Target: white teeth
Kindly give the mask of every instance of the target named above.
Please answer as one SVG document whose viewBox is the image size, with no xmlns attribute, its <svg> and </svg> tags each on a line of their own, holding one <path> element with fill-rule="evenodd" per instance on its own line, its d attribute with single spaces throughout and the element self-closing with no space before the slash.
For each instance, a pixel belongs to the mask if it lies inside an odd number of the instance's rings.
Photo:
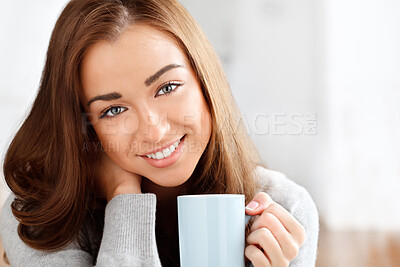
<svg viewBox="0 0 400 267">
<path fill-rule="evenodd" d="M 164 158 L 163 153 L 161 152 L 156 152 L 156 154 L 155 154 L 157 159 L 160 159 Z"/>
<path fill-rule="evenodd" d="M 146 155 L 148 158 L 157 159 L 162 159 L 170 156 L 175 150 L 178 145 L 179 145 L 180 141 L 180 140 L 176 142 L 168 148 L 163 149 L 162 151 L 158 151 L 158 152 Z"/>
<path fill-rule="evenodd" d="M 164 149 L 162 153 L 163 153 L 164 157 L 165 158 L 169 156 L 170 154 L 171 156 L 171 150 L 170 152 L 169 148 L 165 148 L 167 149 Z"/>
</svg>

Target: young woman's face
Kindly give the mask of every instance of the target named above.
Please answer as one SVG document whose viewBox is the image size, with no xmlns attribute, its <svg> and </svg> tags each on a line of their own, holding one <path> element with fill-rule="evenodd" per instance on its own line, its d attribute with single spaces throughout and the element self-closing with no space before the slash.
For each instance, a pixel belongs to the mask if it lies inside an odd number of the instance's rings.
<svg viewBox="0 0 400 267">
<path fill-rule="evenodd" d="M 83 90 L 82 100 L 94 128 L 105 152 L 113 161 L 125 170 L 144 176 L 159 185 L 171 187 L 183 184 L 192 174 L 210 138 L 212 124 L 209 110 L 203 96 L 199 82 L 186 56 L 179 48 L 175 40 L 168 35 L 149 26 L 135 25 L 126 29 L 116 42 L 99 41 L 92 46 L 84 58 L 81 67 L 81 75 Z"/>
</svg>

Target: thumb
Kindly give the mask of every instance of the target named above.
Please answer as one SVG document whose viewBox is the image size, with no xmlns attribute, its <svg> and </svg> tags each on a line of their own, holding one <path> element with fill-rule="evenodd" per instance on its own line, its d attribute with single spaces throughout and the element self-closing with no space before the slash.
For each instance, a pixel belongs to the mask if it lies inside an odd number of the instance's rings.
<svg viewBox="0 0 400 267">
<path fill-rule="evenodd" d="M 246 214 L 251 215 L 258 215 L 262 213 L 263 211 L 267 209 L 269 205 L 273 203 L 273 201 L 269 195 L 264 192 L 261 192 L 257 194 L 250 203 L 246 206 L 245 211 L 246 209 Z"/>
</svg>

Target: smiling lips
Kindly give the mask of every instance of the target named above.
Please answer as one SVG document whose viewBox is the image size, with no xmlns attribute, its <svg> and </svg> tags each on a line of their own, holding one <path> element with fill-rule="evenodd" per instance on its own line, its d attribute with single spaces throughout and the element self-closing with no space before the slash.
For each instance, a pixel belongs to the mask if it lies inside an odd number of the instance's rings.
<svg viewBox="0 0 400 267">
<path fill-rule="evenodd" d="M 177 161 L 178 161 L 183 151 L 184 142 L 186 135 L 183 138 L 170 145 L 156 151 L 153 151 L 141 157 L 148 163 L 154 167 L 161 168 L 167 167 L 173 164 Z"/>
<path fill-rule="evenodd" d="M 175 150 L 178 146 L 181 141 L 182 140 L 179 140 L 172 145 L 162 150 L 160 150 L 154 153 L 149 154 L 145 155 L 149 158 L 156 159 L 160 159 L 158 160 L 169 157 Z"/>
</svg>

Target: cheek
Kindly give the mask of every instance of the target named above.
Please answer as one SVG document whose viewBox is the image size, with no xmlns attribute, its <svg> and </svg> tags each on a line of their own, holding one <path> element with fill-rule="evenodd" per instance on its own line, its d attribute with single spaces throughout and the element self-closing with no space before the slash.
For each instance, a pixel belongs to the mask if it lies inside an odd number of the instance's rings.
<svg viewBox="0 0 400 267">
<path fill-rule="evenodd" d="M 212 124 L 211 115 L 209 111 L 206 103 L 204 99 L 201 94 L 200 100 L 199 98 L 195 103 L 197 104 L 191 106 L 189 115 L 191 115 L 189 120 L 186 120 L 185 126 L 189 129 L 188 132 L 193 134 L 193 138 L 191 139 L 191 143 L 187 145 L 189 145 L 191 149 L 188 150 L 193 151 L 203 151 L 209 141 L 211 135 L 212 129 Z"/>
<path fill-rule="evenodd" d="M 128 132 L 129 128 L 125 125 L 114 121 L 110 121 L 101 125 L 94 126 L 96 133 L 101 144 L 103 150 L 108 154 L 114 154 L 116 155 L 121 154 L 125 154 L 129 151 L 136 149 L 130 145 L 130 136 Z"/>
<path fill-rule="evenodd" d="M 174 116 L 179 116 L 179 124 L 184 127 L 188 130 L 192 130 L 189 133 L 201 134 L 204 130 L 207 132 L 210 127 L 211 121 L 210 114 L 206 103 L 203 96 L 200 88 L 196 86 L 192 86 L 196 89 L 187 90 L 187 92 L 182 98 L 178 100 L 179 105 L 176 105 L 173 114 L 177 114 Z"/>
<path fill-rule="evenodd" d="M 128 113 L 123 113 L 112 119 L 105 118 L 97 120 L 93 125 L 94 128 L 98 136 L 109 136 L 111 137 L 117 135 L 131 135 L 137 130 L 139 123 L 138 117 L 132 112 L 126 112 Z"/>
<path fill-rule="evenodd" d="M 139 123 L 138 117 L 132 113 L 126 113 L 128 114 L 123 113 L 117 117 L 112 119 L 103 118 L 91 123 L 100 141 L 105 143 L 110 142 L 122 142 L 130 136 L 137 131 Z"/>
<path fill-rule="evenodd" d="M 196 105 L 193 105 L 193 115 L 194 113 L 193 119 L 193 123 L 196 127 L 196 133 L 203 137 L 202 139 L 209 137 L 211 133 L 212 124 L 211 121 L 211 115 L 208 108 L 207 104 L 203 97 L 201 93 L 200 94 L 196 103 Z"/>
<path fill-rule="evenodd" d="M 207 139 L 207 143 L 210 136 L 211 136 L 212 128 L 212 122 L 211 115 L 206 105 L 205 108 L 203 110 L 201 117 L 201 131 L 202 135 L 205 135 Z"/>
<path fill-rule="evenodd" d="M 202 149 L 204 149 L 209 141 L 211 135 L 212 129 L 212 124 L 211 115 L 206 105 L 205 100 L 204 102 L 201 113 L 201 117 L 199 120 L 199 142 L 201 146 Z"/>
</svg>

